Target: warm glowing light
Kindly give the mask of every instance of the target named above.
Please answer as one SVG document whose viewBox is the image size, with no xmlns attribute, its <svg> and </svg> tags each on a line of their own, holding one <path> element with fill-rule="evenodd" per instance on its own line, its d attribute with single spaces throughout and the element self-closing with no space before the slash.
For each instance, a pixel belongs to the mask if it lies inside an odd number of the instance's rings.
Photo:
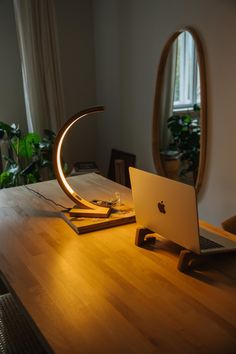
<svg viewBox="0 0 236 354">
<path fill-rule="evenodd" d="M 74 193 L 73 189 L 70 186 L 65 177 L 62 169 L 61 160 L 61 150 L 62 144 L 64 140 L 64 138 L 68 131 L 74 123 L 82 117 L 78 117 L 78 119 L 71 123 L 67 128 L 62 135 L 60 140 L 59 141 L 57 153 L 56 159 L 57 161 L 58 170 L 61 178 L 68 191 L 72 194 Z"/>
<path fill-rule="evenodd" d="M 93 107 L 86 110 L 80 112 L 74 116 L 69 119 L 63 126 L 58 133 L 56 137 L 54 145 L 53 158 L 53 163 L 55 175 L 59 184 L 68 197 L 74 201 L 82 209 L 81 214 L 87 214 L 86 216 L 92 217 L 96 216 L 97 217 L 107 217 L 110 212 L 110 208 L 101 207 L 97 206 L 90 202 L 84 199 L 77 194 L 69 184 L 66 179 L 64 174 L 61 162 L 61 151 L 64 139 L 68 132 L 77 121 L 86 116 L 92 114 L 99 112 L 104 111 L 104 106 L 100 106 L 96 107 Z M 84 209 L 88 209 L 87 211 Z"/>
</svg>

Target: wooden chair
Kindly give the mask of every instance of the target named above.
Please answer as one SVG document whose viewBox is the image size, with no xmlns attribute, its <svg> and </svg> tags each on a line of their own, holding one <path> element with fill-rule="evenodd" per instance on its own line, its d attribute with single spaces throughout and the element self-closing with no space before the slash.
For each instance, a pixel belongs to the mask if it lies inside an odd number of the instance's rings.
<svg viewBox="0 0 236 354">
<path fill-rule="evenodd" d="M 135 167 L 136 163 L 136 156 L 133 154 L 121 151 L 116 149 L 112 149 L 111 154 L 109 168 L 107 177 L 112 180 L 118 183 L 126 186 L 130 188 L 131 187 L 129 175 L 129 166 Z"/>
<path fill-rule="evenodd" d="M 235 215 L 231 217 L 222 222 L 222 225 L 223 229 L 231 233 L 236 235 L 236 215 Z"/>
</svg>

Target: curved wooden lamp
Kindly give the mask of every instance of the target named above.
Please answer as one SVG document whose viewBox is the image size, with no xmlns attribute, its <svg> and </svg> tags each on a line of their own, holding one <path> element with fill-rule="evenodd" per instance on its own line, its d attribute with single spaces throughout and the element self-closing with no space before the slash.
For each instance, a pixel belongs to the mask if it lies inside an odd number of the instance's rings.
<svg viewBox="0 0 236 354">
<path fill-rule="evenodd" d="M 71 200 L 76 203 L 76 206 L 71 210 L 70 214 L 74 216 L 97 217 L 108 217 L 110 213 L 111 209 L 110 208 L 98 206 L 86 200 L 78 195 L 69 184 L 65 177 L 62 166 L 61 161 L 61 152 L 64 139 L 66 135 L 73 126 L 77 122 L 82 118 L 95 113 L 99 112 L 104 111 L 104 106 L 98 106 L 96 107 L 92 107 L 88 109 L 81 111 L 67 120 L 58 133 L 55 140 L 53 152 L 53 166 L 55 175 L 57 180 L 59 184 L 62 189 Z"/>
</svg>

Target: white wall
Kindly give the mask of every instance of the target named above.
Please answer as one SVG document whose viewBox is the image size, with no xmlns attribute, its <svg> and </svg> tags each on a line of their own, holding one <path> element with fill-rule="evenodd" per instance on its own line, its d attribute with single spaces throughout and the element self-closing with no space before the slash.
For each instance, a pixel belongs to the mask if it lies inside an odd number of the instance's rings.
<svg viewBox="0 0 236 354">
<path fill-rule="evenodd" d="M 27 130 L 25 106 L 24 102 L 23 87 L 21 69 L 20 57 L 17 44 L 17 39 L 15 22 L 12 1 L 6 0 L 1 0 L 0 3 L 0 121 L 3 121 L 9 124 L 14 123 L 20 124 L 21 129 L 25 131 Z"/>
<path fill-rule="evenodd" d="M 105 171 L 107 168 L 109 153 L 112 147 L 136 154 L 138 167 L 151 171 L 155 171 L 152 159 L 151 142 L 151 132 L 154 92 L 157 68 L 162 48 L 169 36 L 175 31 L 185 26 L 192 26 L 197 30 L 202 40 L 206 59 L 208 87 L 208 113 L 207 164 L 202 188 L 199 195 L 199 207 L 200 217 L 216 224 L 236 213 L 236 166 L 235 161 L 236 141 L 235 137 L 236 127 L 236 112 L 235 108 L 236 94 L 236 2 L 232 0 L 132 0 L 94 0 L 96 62 L 97 78 L 97 95 L 99 102 L 106 104 L 107 110 L 100 127 L 100 152 L 99 160 Z"/>
<path fill-rule="evenodd" d="M 61 60 L 62 77 L 65 100 L 65 120 L 80 111 L 89 107 L 96 105 L 95 96 L 95 72 L 92 11 L 90 0 L 72 0 L 68 1 L 64 0 L 55 0 L 56 19 L 58 28 L 58 38 Z M 73 162 L 94 160 L 96 147 L 96 137 L 97 117 L 91 116 L 79 122 L 77 127 L 70 133 L 68 146 L 65 141 L 65 149 L 67 146 L 70 151 L 67 155 L 67 161 Z"/>
</svg>

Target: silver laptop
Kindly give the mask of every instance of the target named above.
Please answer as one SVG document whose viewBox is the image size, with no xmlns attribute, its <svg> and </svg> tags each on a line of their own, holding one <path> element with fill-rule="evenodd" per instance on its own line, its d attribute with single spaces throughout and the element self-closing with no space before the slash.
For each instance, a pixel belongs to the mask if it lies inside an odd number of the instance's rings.
<svg viewBox="0 0 236 354">
<path fill-rule="evenodd" d="M 192 186 L 163 177 L 131 167 L 129 167 L 129 171 L 136 218 L 137 223 L 146 228 L 147 228 L 163 237 L 176 243 L 198 254 L 218 253 L 236 250 L 236 242 L 232 241 L 213 232 L 199 228 L 198 214 L 195 189 Z"/>
</svg>

